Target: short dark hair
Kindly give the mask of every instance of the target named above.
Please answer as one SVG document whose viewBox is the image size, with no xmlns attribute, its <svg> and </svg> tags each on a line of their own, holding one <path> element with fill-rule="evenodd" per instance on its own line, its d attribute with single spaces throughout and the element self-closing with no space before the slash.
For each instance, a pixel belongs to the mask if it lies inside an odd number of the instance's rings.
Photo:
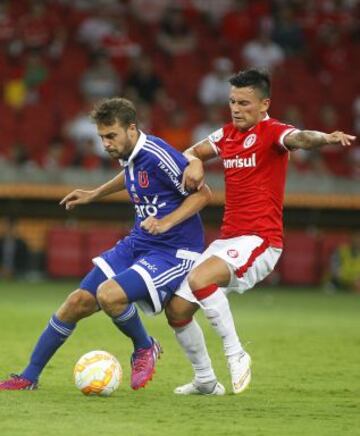
<svg viewBox="0 0 360 436">
<path fill-rule="evenodd" d="M 103 100 L 96 104 L 93 110 L 90 115 L 93 122 L 104 125 L 109 126 L 114 124 L 117 122 L 124 127 L 128 127 L 132 124 L 137 124 L 137 114 L 136 109 L 133 103 L 129 100 L 122 98 L 115 97 Z"/>
<path fill-rule="evenodd" d="M 249 69 L 247 70 L 241 71 L 234 75 L 229 79 L 230 84 L 235 87 L 239 88 L 246 87 L 252 87 L 260 91 L 263 98 L 269 98 L 271 94 L 271 83 L 270 76 L 268 72 L 255 69 Z"/>
</svg>

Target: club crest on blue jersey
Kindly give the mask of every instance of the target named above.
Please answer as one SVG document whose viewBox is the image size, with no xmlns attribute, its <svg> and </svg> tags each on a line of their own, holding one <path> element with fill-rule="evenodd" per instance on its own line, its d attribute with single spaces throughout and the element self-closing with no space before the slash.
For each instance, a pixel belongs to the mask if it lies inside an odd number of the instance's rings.
<svg viewBox="0 0 360 436">
<path fill-rule="evenodd" d="M 138 178 L 139 186 L 142 188 L 147 188 L 149 185 L 149 179 L 147 171 L 139 171 L 138 174 Z"/>
</svg>

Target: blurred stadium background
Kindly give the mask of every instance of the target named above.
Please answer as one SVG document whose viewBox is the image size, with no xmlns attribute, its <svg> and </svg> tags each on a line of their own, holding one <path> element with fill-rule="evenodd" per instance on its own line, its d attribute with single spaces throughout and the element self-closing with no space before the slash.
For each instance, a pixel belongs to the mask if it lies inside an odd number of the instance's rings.
<svg viewBox="0 0 360 436">
<path fill-rule="evenodd" d="M 142 129 L 162 137 L 181 150 L 220 127 L 228 118 L 226 79 L 235 71 L 250 66 L 266 68 L 272 72 L 273 88 L 271 115 L 298 126 L 329 132 L 338 129 L 360 135 L 360 3 L 356 0 L 177 0 L 2 0 L 0 4 L 0 196 L 1 275 L 8 278 L 80 277 L 88 270 L 92 256 L 112 245 L 131 225 L 132 211 L 126 197 L 119 194 L 100 204 L 88 205 L 68 214 L 58 206 L 59 199 L 75 187 L 92 187 L 111 178 L 118 169 L 105 155 L 87 115 L 93 103 L 103 97 L 125 95 L 137 104 Z M 353 147 L 346 149 L 328 147 L 312 153 L 293 152 L 290 162 L 285 209 L 285 252 L 278 268 L 268 281 L 275 284 L 339 286 L 336 274 L 342 255 L 332 256 L 340 246 L 357 240 L 354 262 L 350 263 L 353 288 L 359 290 L 360 168 L 360 146 L 358 140 Z M 221 165 L 210 163 L 207 181 L 214 190 L 214 202 L 203 213 L 208 243 L 217 237 L 222 212 L 223 196 Z"/>
</svg>

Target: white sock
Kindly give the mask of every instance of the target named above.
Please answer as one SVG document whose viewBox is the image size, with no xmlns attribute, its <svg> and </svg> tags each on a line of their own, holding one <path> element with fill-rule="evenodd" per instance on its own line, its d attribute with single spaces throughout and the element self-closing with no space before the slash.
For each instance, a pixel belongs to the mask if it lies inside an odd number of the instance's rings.
<svg viewBox="0 0 360 436">
<path fill-rule="evenodd" d="M 199 325 L 194 318 L 190 323 L 182 327 L 172 327 L 174 331 L 177 340 L 191 362 L 195 375 L 195 380 L 200 383 L 208 383 L 216 380 L 216 376 L 213 370 L 210 358 L 207 349 L 203 333 Z"/>
<path fill-rule="evenodd" d="M 233 318 L 228 300 L 224 293 L 218 288 L 214 293 L 200 301 L 202 307 L 207 318 L 210 322 L 223 341 L 224 351 L 227 358 L 241 353 L 243 350 L 242 346 L 236 331 Z"/>
</svg>

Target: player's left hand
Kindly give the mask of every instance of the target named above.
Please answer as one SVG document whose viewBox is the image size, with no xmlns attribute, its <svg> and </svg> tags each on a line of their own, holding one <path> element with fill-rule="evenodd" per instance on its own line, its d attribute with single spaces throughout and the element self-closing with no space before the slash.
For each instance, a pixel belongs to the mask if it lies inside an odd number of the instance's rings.
<svg viewBox="0 0 360 436">
<path fill-rule="evenodd" d="M 356 136 L 350 135 L 345 133 L 341 131 L 335 131 L 329 134 L 326 134 L 326 138 L 327 144 L 331 145 L 335 145 L 350 146 L 352 141 L 353 142 L 356 138 Z"/>
<path fill-rule="evenodd" d="M 156 235 L 164 233 L 169 230 L 171 226 L 163 219 L 157 219 L 154 217 L 147 217 L 145 220 L 140 223 L 141 228 L 142 228 L 152 235 Z"/>
<path fill-rule="evenodd" d="M 195 159 L 190 161 L 188 166 L 184 170 L 182 181 L 182 187 L 188 191 L 188 192 L 192 192 L 200 189 L 204 186 L 205 182 L 205 176 L 204 171 L 203 164 L 200 159 Z"/>
</svg>

